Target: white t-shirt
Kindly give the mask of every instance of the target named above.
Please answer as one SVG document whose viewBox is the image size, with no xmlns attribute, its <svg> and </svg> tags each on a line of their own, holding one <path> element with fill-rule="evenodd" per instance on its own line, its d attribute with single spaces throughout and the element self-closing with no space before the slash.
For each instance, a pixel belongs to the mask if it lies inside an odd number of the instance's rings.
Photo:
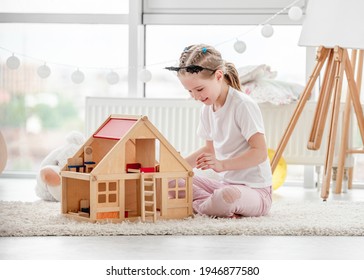
<svg viewBox="0 0 364 280">
<path fill-rule="evenodd" d="M 227 96 L 225 103 L 220 109 L 214 112 L 212 106 L 203 105 L 201 112 L 201 117 L 197 133 L 199 136 L 205 140 L 213 141 L 216 158 L 222 160 L 234 157 L 240 155 L 249 148 L 248 140 L 253 135 L 257 133 L 265 133 L 263 120 L 260 109 L 256 102 L 249 96 L 230 87 Z M 253 167 L 245 169 L 220 172 L 219 175 L 223 181 L 234 184 L 244 184 L 251 187 L 258 188 L 268 187 L 272 185 L 272 176 L 269 158 L 262 163 Z"/>
</svg>

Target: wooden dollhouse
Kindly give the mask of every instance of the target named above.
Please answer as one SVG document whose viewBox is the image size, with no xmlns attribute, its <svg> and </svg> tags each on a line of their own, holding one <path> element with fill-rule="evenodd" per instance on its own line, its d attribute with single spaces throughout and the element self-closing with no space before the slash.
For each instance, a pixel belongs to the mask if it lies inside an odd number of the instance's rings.
<svg viewBox="0 0 364 280">
<path fill-rule="evenodd" d="M 192 168 L 149 120 L 146 116 L 110 115 L 107 119 L 68 162 L 61 171 L 62 183 L 62 214 L 75 219 L 94 222 L 104 220 L 116 222 L 137 219 L 141 221 L 163 219 L 181 219 L 192 215 Z"/>
</svg>

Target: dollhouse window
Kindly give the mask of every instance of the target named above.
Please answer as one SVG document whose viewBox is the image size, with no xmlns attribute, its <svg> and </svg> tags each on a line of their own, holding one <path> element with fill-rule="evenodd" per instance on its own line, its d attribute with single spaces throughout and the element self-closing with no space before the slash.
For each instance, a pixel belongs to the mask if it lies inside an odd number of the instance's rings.
<svg viewBox="0 0 364 280">
<path fill-rule="evenodd" d="M 99 183 L 98 186 L 98 192 L 105 192 L 106 190 L 106 183 Z"/>
<path fill-rule="evenodd" d="M 116 182 L 109 182 L 109 191 L 116 191 L 117 190 L 117 186 Z"/>
<path fill-rule="evenodd" d="M 118 203 L 118 191 L 117 182 L 100 182 L 98 185 L 98 203 L 101 204 L 111 204 Z"/>
<path fill-rule="evenodd" d="M 106 203 L 106 195 L 104 194 L 99 194 L 98 199 L 98 203 Z"/>
<path fill-rule="evenodd" d="M 168 189 L 168 198 L 171 199 L 185 199 L 186 197 L 186 180 L 183 178 L 172 178 L 174 179 L 169 179 Z"/>
</svg>

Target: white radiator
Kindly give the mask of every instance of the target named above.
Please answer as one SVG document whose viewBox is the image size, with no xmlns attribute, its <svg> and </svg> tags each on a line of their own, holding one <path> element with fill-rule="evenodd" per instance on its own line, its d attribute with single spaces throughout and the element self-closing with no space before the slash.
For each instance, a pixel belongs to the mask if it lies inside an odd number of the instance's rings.
<svg viewBox="0 0 364 280">
<path fill-rule="evenodd" d="M 314 116 L 317 104 L 316 102 L 307 102 L 297 123 L 284 151 L 283 156 L 287 163 L 291 164 L 312 165 L 323 165 L 325 160 L 328 138 L 330 117 L 331 109 L 328 113 L 324 131 L 320 148 L 314 151 L 307 149 L 307 146 L 311 131 Z M 297 105 L 297 103 L 277 106 L 275 105 L 265 103 L 260 105 L 263 116 L 266 132 L 267 143 L 269 148 L 276 149 L 287 127 Z M 335 148 L 337 152 L 339 148 L 338 140 L 341 135 L 341 130 L 344 104 L 341 104 L 337 132 L 337 138 Z"/>
<path fill-rule="evenodd" d="M 203 142 L 195 135 L 199 120 L 199 113 L 201 104 L 193 100 L 179 99 L 109 98 L 88 97 L 86 100 L 86 134 L 89 138 L 110 114 L 146 115 L 167 139 L 184 157 L 201 146 Z M 312 151 L 307 149 L 307 142 L 310 134 L 312 122 L 316 106 L 316 102 L 308 102 L 305 107 L 302 114 L 284 151 L 283 156 L 288 164 L 317 165 L 323 165 L 325 156 L 327 142 L 328 120 L 325 130 L 321 147 L 318 151 Z M 260 105 L 265 123 L 267 143 L 269 148 L 276 149 L 283 134 L 293 113 L 297 103 L 277 106 L 265 103 Z M 342 123 L 339 120 L 338 135 L 341 135 L 340 128 Z"/>
<path fill-rule="evenodd" d="M 201 104 L 193 100 L 181 99 L 157 99 L 135 98 L 109 98 L 87 97 L 86 102 L 86 134 L 89 138 L 106 119 L 111 114 L 142 115 L 146 115 L 150 121 L 154 124 L 169 142 L 180 152 L 182 156 L 187 156 L 188 154 L 201 146 L 202 142 L 196 134 L 197 127 L 199 121 Z"/>
</svg>

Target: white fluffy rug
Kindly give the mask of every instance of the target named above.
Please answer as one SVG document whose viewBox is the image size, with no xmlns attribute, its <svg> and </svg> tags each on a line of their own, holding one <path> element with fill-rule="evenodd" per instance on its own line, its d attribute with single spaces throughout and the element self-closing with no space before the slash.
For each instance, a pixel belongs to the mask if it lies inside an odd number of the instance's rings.
<svg viewBox="0 0 364 280">
<path fill-rule="evenodd" d="M 215 219 L 201 216 L 180 220 L 159 221 L 155 223 L 125 222 L 117 224 L 107 223 L 97 223 L 77 222 L 60 215 L 60 203 L 40 201 L 34 202 L 12 202 L 0 201 L 0 237 L 13 236 L 101 236 L 124 235 L 286 235 L 351 236 L 364 236 L 364 202 L 353 202 L 331 201 L 324 202 L 319 199 L 315 202 L 302 202 L 281 200 L 274 202 L 270 214 L 264 217 L 254 218 L 228 219 Z"/>
</svg>

